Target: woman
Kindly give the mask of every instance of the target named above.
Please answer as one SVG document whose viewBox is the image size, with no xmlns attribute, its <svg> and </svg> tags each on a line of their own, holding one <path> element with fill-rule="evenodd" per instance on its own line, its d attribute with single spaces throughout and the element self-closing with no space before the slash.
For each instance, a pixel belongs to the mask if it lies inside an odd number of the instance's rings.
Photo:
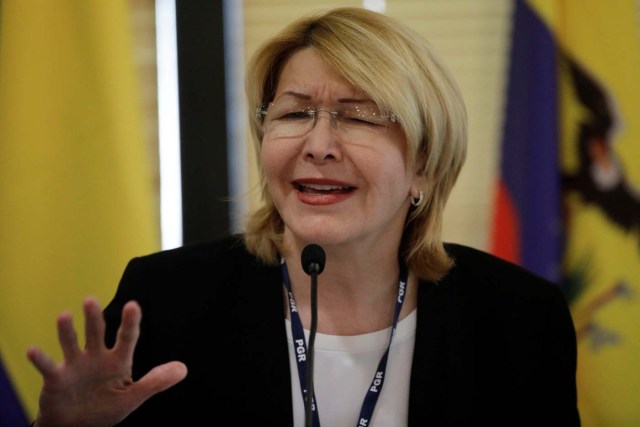
<svg viewBox="0 0 640 427">
<path fill-rule="evenodd" d="M 388 17 L 358 8 L 340 8 L 296 21 L 260 48 L 248 66 L 247 91 L 261 172 L 263 205 L 250 219 L 245 234 L 132 259 L 113 299 L 104 311 L 105 326 L 96 300 L 85 301 L 86 349 L 78 349 L 70 317 L 60 316 L 59 332 L 65 360 L 58 366 L 34 347 L 27 354 L 45 378 L 37 426 L 175 425 L 203 424 L 353 426 L 579 425 L 575 386 L 576 336 L 567 306 L 557 287 L 513 265 L 473 249 L 440 241 L 444 206 L 464 161 L 466 149 L 466 114 L 460 92 L 445 66 L 421 37 Z M 310 242 L 322 246 L 327 259 L 317 283 L 317 317 L 313 317 L 312 286 L 299 257 Z M 313 371 L 313 404 L 306 405 L 307 368 Z M 312 323 L 318 325 L 313 354 L 307 346 Z"/>
</svg>

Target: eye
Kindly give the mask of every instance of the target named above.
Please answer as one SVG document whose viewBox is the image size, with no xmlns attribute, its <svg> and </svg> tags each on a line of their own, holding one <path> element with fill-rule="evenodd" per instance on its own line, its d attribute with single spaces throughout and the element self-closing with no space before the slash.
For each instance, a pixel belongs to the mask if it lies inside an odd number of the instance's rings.
<svg viewBox="0 0 640 427">
<path fill-rule="evenodd" d="M 361 111 L 345 111 L 342 116 L 343 116 L 344 120 L 351 124 L 359 125 L 376 126 L 382 126 L 385 124 L 385 120 L 377 116 L 372 114 L 368 114 Z"/>
<path fill-rule="evenodd" d="M 295 111 L 291 111 L 281 114 L 281 116 L 277 119 L 282 120 L 305 120 L 310 118 L 312 114 L 308 111 L 301 110 L 297 110 Z"/>
</svg>

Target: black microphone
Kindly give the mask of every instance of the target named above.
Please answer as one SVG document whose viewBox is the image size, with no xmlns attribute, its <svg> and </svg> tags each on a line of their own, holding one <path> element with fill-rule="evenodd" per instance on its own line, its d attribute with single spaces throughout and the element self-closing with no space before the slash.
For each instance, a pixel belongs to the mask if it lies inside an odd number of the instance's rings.
<svg viewBox="0 0 640 427">
<path fill-rule="evenodd" d="M 301 261 L 303 269 L 307 274 L 312 276 L 315 272 L 316 275 L 321 273 L 324 269 L 326 258 L 325 252 L 321 246 L 312 243 L 305 246 L 302 252 L 301 257 Z"/>
<path fill-rule="evenodd" d="M 305 418 L 305 427 L 312 427 L 312 402 L 314 393 L 313 378 L 314 345 L 317 326 L 317 276 L 324 270 L 326 258 L 325 252 L 321 246 L 312 243 L 304 247 L 301 254 L 301 261 L 303 269 L 307 274 L 311 276 L 311 323 L 307 358 L 306 383 Z"/>
</svg>

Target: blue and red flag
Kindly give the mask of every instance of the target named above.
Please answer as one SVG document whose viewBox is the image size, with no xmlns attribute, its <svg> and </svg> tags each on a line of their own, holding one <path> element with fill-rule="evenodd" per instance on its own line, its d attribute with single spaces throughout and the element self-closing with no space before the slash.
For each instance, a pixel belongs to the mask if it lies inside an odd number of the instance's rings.
<svg viewBox="0 0 640 427">
<path fill-rule="evenodd" d="M 555 40 L 550 30 L 526 2 L 518 0 L 515 4 L 506 109 L 506 116 L 502 141 L 501 173 L 496 194 L 496 201 L 492 237 L 492 252 L 501 257 L 517 263 L 550 280 L 558 282 L 562 245 L 562 230 L 560 224 L 560 172 L 558 162 L 558 121 L 557 100 L 558 96 Z"/>
</svg>

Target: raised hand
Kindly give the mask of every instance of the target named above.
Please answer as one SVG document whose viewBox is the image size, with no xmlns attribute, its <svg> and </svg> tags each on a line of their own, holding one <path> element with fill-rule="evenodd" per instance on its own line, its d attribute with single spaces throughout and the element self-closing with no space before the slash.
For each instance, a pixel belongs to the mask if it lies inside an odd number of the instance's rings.
<svg viewBox="0 0 640 427">
<path fill-rule="evenodd" d="M 110 349 L 104 345 L 105 324 L 100 306 L 94 298 L 86 298 L 83 304 L 85 319 L 85 349 L 80 349 L 70 313 L 64 313 L 59 316 L 57 323 L 58 335 L 64 358 L 61 363 L 56 363 L 38 348 L 33 346 L 28 349 L 27 356 L 43 376 L 44 382 L 39 401 L 39 410 L 36 426 L 41 427 L 55 426 L 92 427 L 112 426 L 121 421 L 151 396 L 172 386 L 186 377 L 187 369 L 183 363 L 176 361 L 157 366 L 136 382 L 131 378 L 133 353 L 140 332 L 139 327 L 142 314 L 140 306 L 132 300 L 123 307 L 122 318 L 115 345 Z"/>
</svg>

